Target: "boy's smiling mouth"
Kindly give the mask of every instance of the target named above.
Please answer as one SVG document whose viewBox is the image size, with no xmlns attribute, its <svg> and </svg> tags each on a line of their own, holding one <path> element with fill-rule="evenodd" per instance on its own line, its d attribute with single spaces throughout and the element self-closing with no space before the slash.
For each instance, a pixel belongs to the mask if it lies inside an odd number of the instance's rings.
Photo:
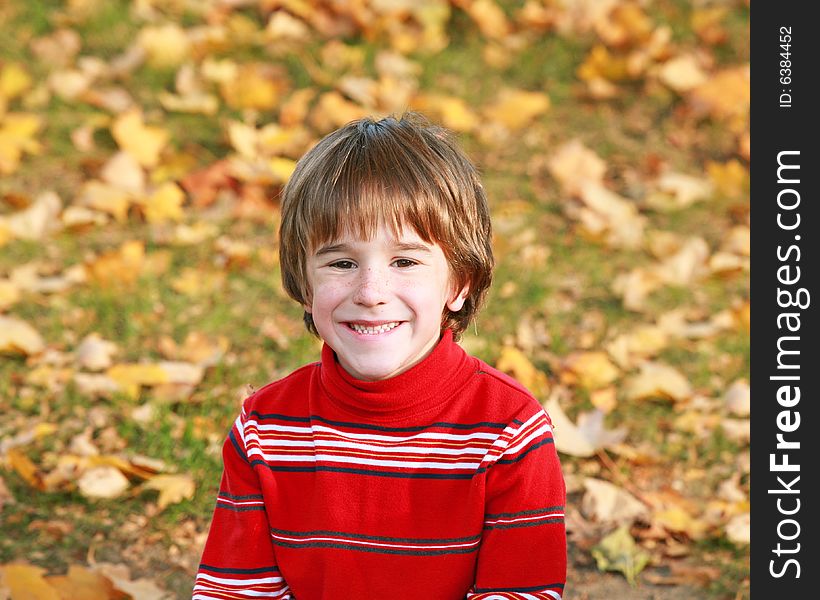
<svg viewBox="0 0 820 600">
<path fill-rule="evenodd" d="M 402 321 L 385 321 L 383 322 L 347 322 L 346 325 L 356 333 L 362 335 L 378 335 L 388 332 L 402 324 Z"/>
</svg>

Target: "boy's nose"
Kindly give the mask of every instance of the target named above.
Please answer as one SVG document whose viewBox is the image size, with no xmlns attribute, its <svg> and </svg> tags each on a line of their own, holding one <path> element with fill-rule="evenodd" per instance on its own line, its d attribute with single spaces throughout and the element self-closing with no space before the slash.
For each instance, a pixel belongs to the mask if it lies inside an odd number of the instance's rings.
<svg viewBox="0 0 820 600">
<path fill-rule="evenodd" d="M 357 304 L 368 306 L 375 306 L 386 302 L 388 287 L 387 275 L 376 270 L 369 268 L 363 270 L 357 282 L 353 297 L 353 301 Z"/>
</svg>

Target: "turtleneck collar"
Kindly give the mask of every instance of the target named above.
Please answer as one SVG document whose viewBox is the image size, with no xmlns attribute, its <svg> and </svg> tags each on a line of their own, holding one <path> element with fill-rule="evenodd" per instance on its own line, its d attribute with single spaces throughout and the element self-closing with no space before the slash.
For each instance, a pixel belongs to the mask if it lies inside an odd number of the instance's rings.
<svg viewBox="0 0 820 600">
<path fill-rule="evenodd" d="M 406 371 L 387 379 L 375 381 L 365 381 L 354 378 L 340 365 L 332 348 L 325 343 L 322 349 L 321 376 L 322 385 L 334 403 L 348 411 L 371 420 L 397 420 L 410 416 L 417 416 L 442 404 L 467 382 L 474 370 L 471 357 L 453 340 L 452 330 L 446 329 L 437 345 L 423 360 Z"/>
</svg>

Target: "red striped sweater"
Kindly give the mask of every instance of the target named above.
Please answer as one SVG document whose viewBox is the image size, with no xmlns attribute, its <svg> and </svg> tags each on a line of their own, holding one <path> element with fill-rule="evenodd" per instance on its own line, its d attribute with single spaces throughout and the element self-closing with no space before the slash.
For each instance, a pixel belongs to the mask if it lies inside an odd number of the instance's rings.
<svg viewBox="0 0 820 600">
<path fill-rule="evenodd" d="M 370 382 L 355 380 L 340 367 L 331 348 L 324 346 L 322 359 L 258 390 L 246 400 L 223 448 L 224 470 L 211 527 L 194 586 L 193 599 L 395 600 L 400 599 L 460 600 L 523 598 L 561 599 L 566 573 L 565 490 L 547 413 L 519 383 L 465 353 L 447 331 L 433 352 L 418 365 L 389 380 Z"/>
</svg>

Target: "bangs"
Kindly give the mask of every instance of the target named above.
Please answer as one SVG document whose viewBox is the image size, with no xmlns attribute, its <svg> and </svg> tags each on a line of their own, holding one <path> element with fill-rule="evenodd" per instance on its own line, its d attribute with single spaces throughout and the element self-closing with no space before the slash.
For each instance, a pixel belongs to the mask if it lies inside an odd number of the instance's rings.
<svg viewBox="0 0 820 600">
<path fill-rule="evenodd" d="M 344 140 L 326 159 L 323 172 L 313 174 L 319 181 L 312 181 L 311 188 L 319 193 L 306 195 L 303 206 L 306 211 L 303 222 L 312 224 L 306 232 L 309 249 L 314 249 L 348 234 L 369 241 L 382 223 L 395 235 L 400 235 L 404 227 L 409 226 L 427 243 L 445 243 L 452 239 L 452 218 L 449 207 L 453 204 L 452 193 L 440 173 L 441 165 L 435 163 L 427 153 L 419 152 L 417 148 L 427 148 L 419 143 L 413 148 L 397 142 L 396 138 L 379 135 L 377 124 L 369 124 L 360 135 Z"/>
</svg>

